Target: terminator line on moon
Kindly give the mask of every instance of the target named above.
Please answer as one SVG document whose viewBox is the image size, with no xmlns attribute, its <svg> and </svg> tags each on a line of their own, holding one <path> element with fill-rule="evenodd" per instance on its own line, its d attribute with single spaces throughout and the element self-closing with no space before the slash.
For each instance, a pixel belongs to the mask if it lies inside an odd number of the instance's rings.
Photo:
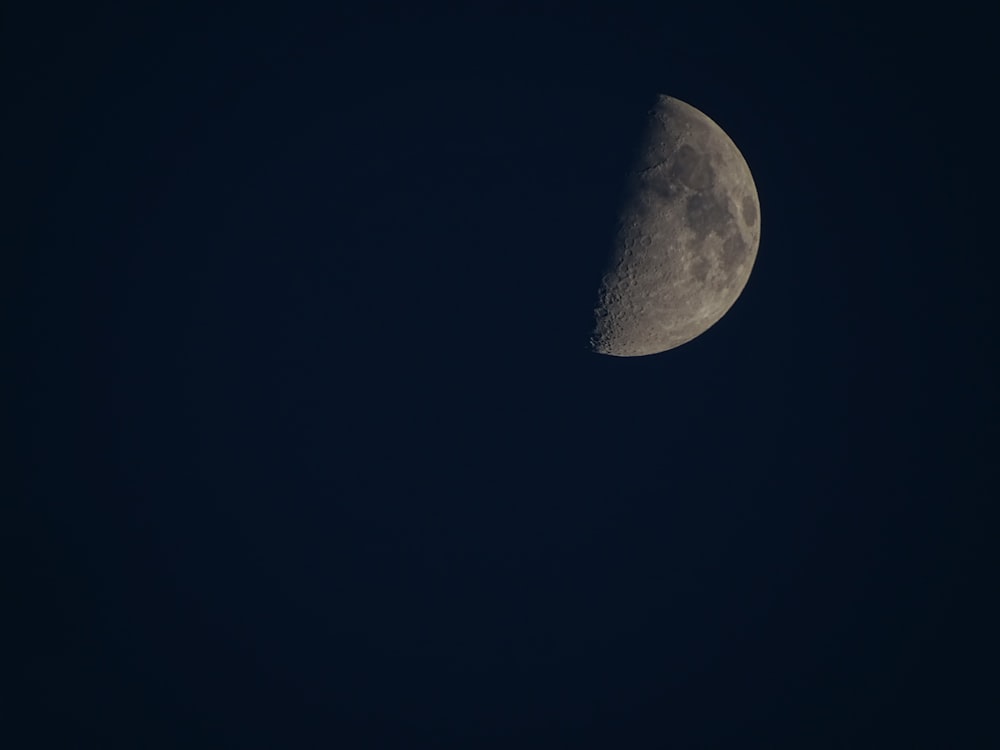
<svg viewBox="0 0 1000 750">
<path fill-rule="evenodd" d="M 602 279 L 591 346 L 598 353 L 624 357 L 654 354 L 680 346 L 705 332 L 729 310 L 746 285 L 756 257 L 760 234 L 760 213 L 757 192 L 748 165 L 734 143 L 719 126 L 699 110 L 672 97 L 660 96 L 652 109 L 642 148 L 627 182 L 626 196 L 611 261 Z"/>
</svg>

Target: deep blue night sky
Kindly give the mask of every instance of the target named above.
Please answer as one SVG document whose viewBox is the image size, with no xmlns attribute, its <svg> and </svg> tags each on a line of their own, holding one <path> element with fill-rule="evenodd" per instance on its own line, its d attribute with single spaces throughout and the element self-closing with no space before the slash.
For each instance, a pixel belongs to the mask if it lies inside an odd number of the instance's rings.
<svg viewBox="0 0 1000 750">
<path fill-rule="evenodd" d="M 7 10 L 0 41 L 7 112 L 6 319 L 15 322 L 9 388 L 15 451 L 4 536 L 10 650 L 1 745 L 12 748 L 995 748 L 995 682 L 987 657 L 997 413 L 993 342 L 995 241 L 982 222 L 994 210 L 981 166 L 988 67 L 980 18 L 688 5 L 530 7 L 487 2 L 468 12 L 255 4 L 207 10 L 155 4 L 29 4 Z M 760 193 L 762 241 L 747 290 L 724 319 L 696 341 L 655 357 L 616 360 L 587 352 L 591 310 L 646 110 L 660 92 L 694 104 L 722 126 L 746 156 Z"/>
</svg>

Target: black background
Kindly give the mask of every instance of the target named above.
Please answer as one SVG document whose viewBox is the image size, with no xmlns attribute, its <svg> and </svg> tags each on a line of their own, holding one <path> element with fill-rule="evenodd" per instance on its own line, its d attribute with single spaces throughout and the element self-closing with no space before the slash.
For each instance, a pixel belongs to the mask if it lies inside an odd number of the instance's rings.
<svg viewBox="0 0 1000 750">
<path fill-rule="evenodd" d="M 15 334 L 8 367 L 15 460 L 5 533 L 10 699 L 2 706 L 5 747 L 470 748 L 995 747 L 996 674 L 990 668 L 991 520 L 996 418 L 992 338 L 994 252 L 987 173 L 989 49 L 983 20 L 965 15 L 667 4 L 646 7 L 479 3 L 472 12 L 250 4 L 179 9 L 176 4 L 17 4 L 4 13 L 2 48 L 6 112 L 5 306 Z M 686 100 L 720 123 L 748 159 L 761 197 L 762 243 L 750 283 L 728 315 L 701 338 L 658 357 L 602 358 L 585 349 L 597 285 L 646 110 L 659 92 Z"/>
</svg>

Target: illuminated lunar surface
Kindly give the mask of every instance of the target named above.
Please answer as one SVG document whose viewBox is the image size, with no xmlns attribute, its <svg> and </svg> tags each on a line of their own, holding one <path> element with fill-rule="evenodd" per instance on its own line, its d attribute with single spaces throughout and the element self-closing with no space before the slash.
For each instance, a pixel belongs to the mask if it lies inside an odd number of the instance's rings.
<svg viewBox="0 0 1000 750">
<path fill-rule="evenodd" d="M 760 210 L 756 188 L 747 163 L 728 135 L 700 110 L 671 97 L 661 96 L 652 110 L 640 154 L 631 172 L 611 261 L 601 281 L 591 345 L 596 353 L 618 356 L 642 356 L 670 350 L 702 334 L 722 318 L 743 291 L 755 262 L 760 236 Z"/>
</svg>

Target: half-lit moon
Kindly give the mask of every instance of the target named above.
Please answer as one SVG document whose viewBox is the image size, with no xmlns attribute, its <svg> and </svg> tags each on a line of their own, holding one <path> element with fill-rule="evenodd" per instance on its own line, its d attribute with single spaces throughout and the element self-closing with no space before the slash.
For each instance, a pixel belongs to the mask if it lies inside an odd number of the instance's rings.
<svg viewBox="0 0 1000 750">
<path fill-rule="evenodd" d="M 696 338 L 720 320 L 743 291 L 755 262 L 760 236 L 760 209 L 756 187 L 745 159 L 727 134 L 704 113 L 674 98 L 661 95 L 652 110 L 640 154 L 631 173 L 611 261 L 602 280 L 591 346 L 598 353 L 619 356 L 639 356 L 664 352 Z"/>
</svg>

